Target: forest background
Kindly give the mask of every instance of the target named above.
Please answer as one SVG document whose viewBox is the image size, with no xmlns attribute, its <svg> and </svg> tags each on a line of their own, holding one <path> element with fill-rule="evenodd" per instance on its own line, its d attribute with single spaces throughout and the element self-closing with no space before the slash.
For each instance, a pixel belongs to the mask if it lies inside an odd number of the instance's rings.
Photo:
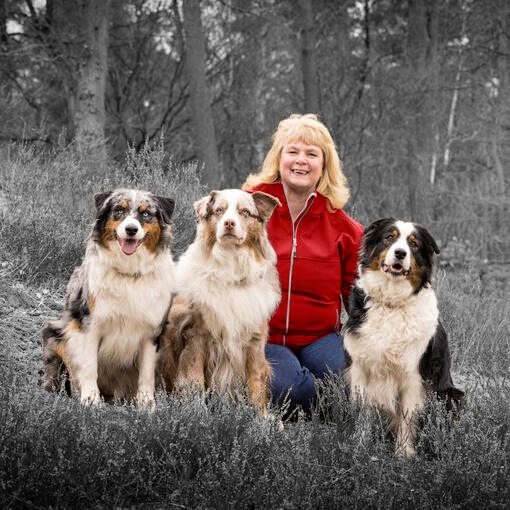
<svg viewBox="0 0 510 510">
<path fill-rule="evenodd" d="M 346 209 L 362 223 L 390 214 L 429 225 L 441 242 L 444 264 L 470 264 L 482 275 L 509 260 L 510 233 L 508 189 L 510 150 L 510 3 L 505 0 L 379 0 L 252 0 L 121 0 L 0 0 L 0 141 L 3 159 L 11 156 L 14 142 L 28 143 L 42 148 L 73 147 L 89 174 L 106 175 L 113 164 L 125 164 L 127 147 L 138 151 L 148 142 L 162 143 L 167 156 L 174 162 L 197 161 L 202 181 L 208 188 L 240 186 L 248 173 L 259 170 L 278 121 L 292 113 L 316 112 L 328 127 L 337 143 L 353 195 Z"/>
</svg>

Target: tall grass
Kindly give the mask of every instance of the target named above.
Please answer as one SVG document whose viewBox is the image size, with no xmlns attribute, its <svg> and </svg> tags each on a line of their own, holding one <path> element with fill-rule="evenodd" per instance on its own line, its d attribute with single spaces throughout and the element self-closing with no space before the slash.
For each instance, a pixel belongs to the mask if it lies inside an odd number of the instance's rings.
<svg viewBox="0 0 510 510">
<path fill-rule="evenodd" d="M 4 508 L 270 508 L 287 509 L 310 508 L 457 508 L 508 508 L 510 465 L 510 389 L 509 369 L 510 310 L 506 295 L 491 291 L 491 286 L 464 271 L 438 271 L 436 281 L 442 320 L 449 334 L 453 360 L 454 379 L 468 391 L 468 405 L 454 421 L 437 402 L 431 402 L 420 417 L 416 458 L 395 457 L 393 444 L 384 437 L 377 414 L 348 403 L 342 381 L 332 377 L 319 386 L 320 400 L 311 418 L 300 417 L 279 431 L 275 421 L 261 419 L 250 405 L 231 404 L 221 397 L 182 399 L 159 392 L 154 414 L 126 405 L 82 406 L 76 397 L 46 393 L 42 387 L 41 326 L 45 320 L 61 315 L 65 280 L 83 255 L 84 241 L 93 218 L 92 193 L 119 186 L 144 188 L 176 199 L 174 251 L 182 250 L 194 234 L 193 200 L 204 194 L 192 166 L 178 166 L 164 160 L 159 146 L 137 153 L 129 152 L 127 165 L 94 182 L 85 179 L 79 163 L 68 150 L 39 155 L 21 146 L 11 161 L 2 163 L 1 176 L 6 185 L 2 207 L 0 264 L 0 507 Z"/>
</svg>

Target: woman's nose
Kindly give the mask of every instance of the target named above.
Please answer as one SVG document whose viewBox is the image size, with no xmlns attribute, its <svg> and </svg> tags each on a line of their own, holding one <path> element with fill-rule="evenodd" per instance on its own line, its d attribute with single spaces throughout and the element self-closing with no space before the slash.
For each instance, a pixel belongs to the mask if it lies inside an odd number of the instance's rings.
<svg viewBox="0 0 510 510">
<path fill-rule="evenodd" d="M 298 163 L 306 163 L 306 155 L 304 153 L 300 152 L 297 154 L 296 161 Z"/>
</svg>

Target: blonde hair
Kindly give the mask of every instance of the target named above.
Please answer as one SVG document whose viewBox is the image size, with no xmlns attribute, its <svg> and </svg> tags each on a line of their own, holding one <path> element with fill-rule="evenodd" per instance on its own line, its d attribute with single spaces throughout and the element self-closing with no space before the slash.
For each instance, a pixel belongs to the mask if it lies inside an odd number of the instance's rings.
<svg viewBox="0 0 510 510">
<path fill-rule="evenodd" d="M 278 127 L 272 137 L 273 144 L 266 156 L 260 172 L 250 174 L 243 185 L 242 189 L 250 189 L 261 183 L 267 183 L 280 181 L 279 169 L 281 153 L 284 146 L 290 143 L 298 142 L 319 147 L 323 151 L 324 166 L 322 174 L 317 185 L 316 190 L 327 198 L 333 208 L 341 209 L 348 201 L 350 194 L 347 184 L 347 180 L 343 172 L 342 165 L 334 142 L 328 130 L 315 114 L 293 114 L 279 122 Z"/>
</svg>

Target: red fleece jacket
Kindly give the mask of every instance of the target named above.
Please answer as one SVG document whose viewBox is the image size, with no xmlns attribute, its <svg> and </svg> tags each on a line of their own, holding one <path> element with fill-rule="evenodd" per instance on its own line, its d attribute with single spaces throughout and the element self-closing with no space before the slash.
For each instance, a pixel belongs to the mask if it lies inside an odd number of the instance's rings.
<svg viewBox="0 0 510 510">
<path fill-rule="evenodd" d="M 357 273 L 357 263 L 363 227 L 340 209 L 330 212 L 327 207 L 327 198 L 315 191 L 309 198 L 306 206 L 293 224 L 282 184 L 276 182 L 257 186 L 249 191 L 261 191 L 276 197 L 281 201 L 283 207 L 277 207 L 271 217 L 267 228 L 269 238 L 276 252 L 278 260 L 277 264 L 282 290 L 282 299 L 270 322 L 270 331 L 268 342 L 287 346 L 296 352 L 324 336 L 340 329 L 341 303 L 342 298 L 345 305 Z"/>
</svg>

